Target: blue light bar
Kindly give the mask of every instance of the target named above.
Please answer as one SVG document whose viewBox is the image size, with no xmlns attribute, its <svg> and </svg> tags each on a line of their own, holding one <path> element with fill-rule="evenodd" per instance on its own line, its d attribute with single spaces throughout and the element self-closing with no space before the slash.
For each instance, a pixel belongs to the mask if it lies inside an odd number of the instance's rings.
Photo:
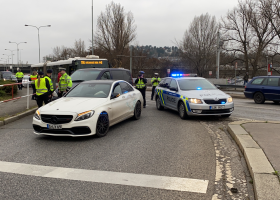
<svg viewBox="0 0 280 200">
<path fill-rule="evenodd" d="M 175 76 L 174 77 L 178 75 L 176 74 L 171 74 L 171 76 Z"/>
<path fill-rule="evenodd" d="M 201 87 L 197 87 L 197 90 L 201 90 L 202 88 Z"/>
</svg>

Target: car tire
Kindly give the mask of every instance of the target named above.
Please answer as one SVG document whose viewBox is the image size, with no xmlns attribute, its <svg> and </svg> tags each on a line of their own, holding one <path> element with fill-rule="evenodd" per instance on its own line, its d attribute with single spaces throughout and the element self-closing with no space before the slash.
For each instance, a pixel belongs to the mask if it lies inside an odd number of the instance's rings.
<svg viewBox="0 0 280 200">
<path fill-rule="evenodd" d="M 156 97 L 156 106 L 158 110 L 163 110 L 164 108 L 161 104 L 160 98 L 157 96 Z"/>
<path fill-rule="evenodd" d="M 274 103 L 278 105 L 280 102 L 278 101 L 273 101 Z"/>
<path fill-rule="evenodd" d="M 102 137 L 106 136 L 107 132 L 108 134 L 109 126 L 109 118 L 107 113 L 103 114 L 101 113 L 99 116 L 98 121 L 97 119 L 96 130 L 96 136 L 98 137 Z"/>
<path fill-rule="evenodd" d="M 178 106 L 178 110 L 180 118 L 183 119 L 187 119 L 188 116 L 186 110 L 184 103 L 181 101 L 180 101 Z"/>
<path fill-rule="evenodd" d="M 254 94 L 254 100 L 256 104 L 263 104 L 265 101 L 264 95 L 260 92 L 258 92 Z"/>
<path fill-rule="evenodd" d="M 140 119 L 141 115 L 141 105 L 140 101 L 138 101 L 135 106 L 134 110 L 134 114 L 133 118 L 136 120 Z"/>
<path fill-rule="evenodd" d="M 225 115 L 221 115 L 221 117 L 226 118 L 230 117 L 231 115 L 232 114 L 227 114 Z"/>
</svg>

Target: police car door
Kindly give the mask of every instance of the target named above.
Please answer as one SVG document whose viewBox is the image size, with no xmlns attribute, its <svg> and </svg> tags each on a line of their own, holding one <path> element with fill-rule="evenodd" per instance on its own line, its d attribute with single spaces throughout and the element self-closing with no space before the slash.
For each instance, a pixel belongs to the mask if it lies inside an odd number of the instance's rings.
<svg viewBox="0 0 280 200">
<path fill-rule="evenodd" d="M 168 102 L 168 106 L 174 109 L 177 109 L 177 107 L 180 95 L 178 93 L 178 88 L 177 81 L 174 79 L 172 79 L 168 90 L 168 98 L 169 98 Z"/>
<path fill-rule="evenodd" d="M 172 107 L 172 103 L 174 99 L 172 97 L 171 91 L 169 90 L 170 84 L 172 79 L 171 78 L 167 78 L 165 82 L 165 87 L 166 87 L 164 92 L 163 93 L 165 101 L 166 106 L 168 107 Z"/>
</svg>

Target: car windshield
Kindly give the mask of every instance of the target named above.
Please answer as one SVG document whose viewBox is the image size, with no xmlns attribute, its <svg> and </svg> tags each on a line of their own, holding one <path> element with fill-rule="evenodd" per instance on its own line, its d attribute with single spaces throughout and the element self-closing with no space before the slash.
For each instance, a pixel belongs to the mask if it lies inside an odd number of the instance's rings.
<svg viewBox="0 0 280 200">
<path fill-rule="evenodd" d="M 77 70 L 79 71 L 75 71 L 71 76 L 72 81 L 83 81 L 96 80 L 100 72 L 99 70 L 95 70 L 89 71 L 91 70 Z"/>
<path fill-rule="evenodd" d="M 182 79 L 177 81 L 181 90 L 213 90 L 218 89 L 215 86 L 205 79 Z"/>
<path fill-rule="evenodd" d="M 111 84 L 107 83 L 81 83 L 72 90 L 65 96 L 68 97 L 77 97 L 94 98 L 107 98 L 109 94 L 111 86 Z"/>
</svg>

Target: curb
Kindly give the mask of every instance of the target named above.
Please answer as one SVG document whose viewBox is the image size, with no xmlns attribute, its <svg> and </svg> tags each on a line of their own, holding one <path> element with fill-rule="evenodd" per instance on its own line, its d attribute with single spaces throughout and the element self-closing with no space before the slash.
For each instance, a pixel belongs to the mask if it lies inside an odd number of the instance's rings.
<svg viewBox="0 0 280 200">
<path fill-rule="evenodd" d="M 15 121 L 20 119 L 31 114 L 35 114 L 33 113 L 39 108 L 33 108 L 33 109 L 26 111 L 22 113 L 18 114 L 15 116 L 14 116 L 4 119 L 4 121 L 0 121 L 0 127 L 8 124 Z"/>
<path fill-rule="evenodd" d="M 230 123 L 227 128 L 229 132 L 243 153 L 253 181 L 255 196 L 257 200 L 280 200 L 280 185 L 279 180 L 276 175 L 273 175 L 274 170 L 275 171 L 269 161 L 261 147 L 257 144 L 250 134 L 246 132 L 244 128 L 241 126 L 242 124 L 259 122 L 260 123 L 280 123 L 280 122 L 253 121 L 235 121 L 237 122 Z"/>
</svg>

